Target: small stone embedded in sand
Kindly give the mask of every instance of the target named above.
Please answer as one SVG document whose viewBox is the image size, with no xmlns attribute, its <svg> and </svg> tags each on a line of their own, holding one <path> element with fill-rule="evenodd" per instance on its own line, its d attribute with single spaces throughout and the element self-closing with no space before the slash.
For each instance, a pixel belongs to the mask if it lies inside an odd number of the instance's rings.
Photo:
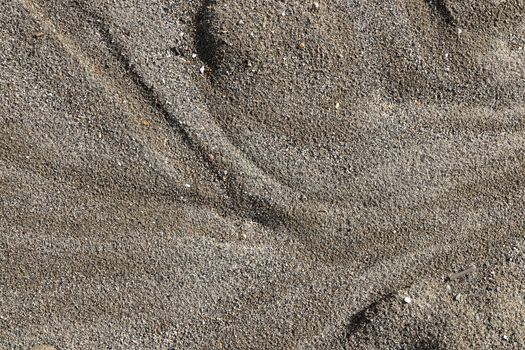
<svg viewBox="0 0 525 350">
<path fill-rule="evenodd" d="M 459 279 L 463 279 L 470 274 L 474 273 L 477 269 L 478 268 L 474 265 L 471 265 L 471 266 L 464 270 L 458 273 L 452 274 L 449 278 L 451 281 Z"/>
<path fill-rule="evenodd" d="M 454 300 L 458 302 L 461 300 L 461 296 L 462 297 L 460 293 L 459 293 L 454 296 Z"/>
<path fill-rule="evenodd" d="M 176 47 L 172 47 L 171 50 L 172 53 L 176 56 L 183 56 L 183 53 L 180 48 Z"/>
<path fill-rule="evenodd" d="M 43 32 L 35 32 L 33 35 L 33 37 L 37 38 L 41 38 L 45 36 L 45 33 Z"/>
<path fill-rule="evenodd" d="M 407 296 L 405 298 L 404 296 L 403 302 L 406 304 L 411 304 L 412 302 L 413 301 L 411 297 Z"/>
<path fill-rule="evenodd" d="M 206 69 L 206 68 L 203 64 L 199 70 L 200 74 L 203 75 L 205 73 Z"/>
<path fill-rule="evenodd" d="M 306 46 L 305 42 L 301 42 L 298 47 L 299 47 L 299 49 L 303 50 L 307 47 Z"/>
<path fill-rule="evenodd" d="M 337 109 L 340 109 L 340 104 L 338 101 L 335 105 L 336 110 Z"/>
<path fill-rule="evenodd" d="M 317 1 L 313 3 L 312 8 L 313 10 L 318 11 L 320 7 L 319 1 L 318 3 Z"/>
<path fill-rule="evenodd" d="M 207 156 L 209 162 L 214 162 L 215 160 L 215 156 L 212 154 L 208 154 L 208 158 Z"/>
</svg>

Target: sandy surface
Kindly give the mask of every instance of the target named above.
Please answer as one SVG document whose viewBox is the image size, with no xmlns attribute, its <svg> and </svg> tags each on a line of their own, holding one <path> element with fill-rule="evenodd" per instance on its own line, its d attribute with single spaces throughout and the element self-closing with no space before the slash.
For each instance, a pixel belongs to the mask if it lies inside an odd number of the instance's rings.
<svg viewBox="0 0 525 350">
<path fill-rule="evenodd" d="M 525 3 L 521 0 L 354 0 L 305 1 L 249 0 L 114 0 L 0 0 L 0 349 L 156 349 L 525 349 Z"/>
</svg>

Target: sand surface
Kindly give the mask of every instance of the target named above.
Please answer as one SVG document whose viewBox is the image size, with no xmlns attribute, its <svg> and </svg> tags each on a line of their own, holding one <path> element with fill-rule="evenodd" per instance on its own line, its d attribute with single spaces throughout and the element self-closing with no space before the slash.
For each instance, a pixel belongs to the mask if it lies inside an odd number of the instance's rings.
<svg viewBox="0 0 525 350">
<path fill-rule="evenodd" d="M 161 0 L 0 0 L 0 349 L 160 349 L 525 349 L 525 3 L 521 0 Z"/>
</svg>

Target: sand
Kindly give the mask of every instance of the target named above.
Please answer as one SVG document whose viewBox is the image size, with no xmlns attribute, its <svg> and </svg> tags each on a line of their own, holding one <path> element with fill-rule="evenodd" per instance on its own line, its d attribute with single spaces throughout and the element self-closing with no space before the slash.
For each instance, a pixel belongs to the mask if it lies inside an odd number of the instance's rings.
<svg viewBox="0 0 525 350">
<path fill-rule="evenodd" d="M 0 0 L 0 349 L 277 349 L 524 349 L 525 341 L 525 5 L 522 0 L 328 0 L 324 1 L 230 0 L 116 0 Z"/>
</svg>

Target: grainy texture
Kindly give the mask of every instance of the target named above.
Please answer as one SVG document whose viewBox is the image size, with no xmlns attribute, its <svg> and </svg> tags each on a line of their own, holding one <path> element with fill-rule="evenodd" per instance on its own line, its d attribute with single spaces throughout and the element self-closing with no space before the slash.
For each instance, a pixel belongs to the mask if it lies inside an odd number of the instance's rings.
<svg viewBox="0 0 525 350">
<path fill-rule="evenodd" d="M 525 30 L 525 3 L 521 0 L 329 0 L 325 1 L 229 0 L 47 0 L 0 0 L 0 349 L 521 349 L 525 348 Z M 455 280 L 448 279 L 473 265 L 477 268 Z"/>
</svg>

